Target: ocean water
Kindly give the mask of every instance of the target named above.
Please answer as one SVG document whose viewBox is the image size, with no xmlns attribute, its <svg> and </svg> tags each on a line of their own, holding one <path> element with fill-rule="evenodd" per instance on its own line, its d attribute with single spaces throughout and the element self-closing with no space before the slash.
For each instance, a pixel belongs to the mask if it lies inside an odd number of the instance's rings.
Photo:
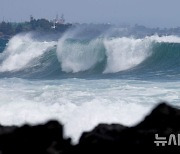
<svg viewBox="0 0 180 154">
<path fill-rule="evenodd" d="M 78 142 L 79 137 L 83 131 L 88 131 L 95 127 L 98 123 L 120 123 L 129 126 L 135 125 L 139 122 L 161 101 L 166 101 L 173 105 L 179 107 L 180 95 L 180 37 L 176 36 L 161 36 L 156 35 L 150 36 L 146 36 L 139 38 L 131 36 L 127 37 L 113 37 L 100 35 L 91 38 L 79 36 L 71 31 L 56 39 L 45 37 L 38 37 L 32 33 L 22 34 L 17 35 L 8 40 L 0 39 L 0 123 L 4 125 L 23 125 L 24 123 L 35 124 L 46 121 L 50 119 L 55 119 L 61 122 L 65 128 L 65 136 L 71 136 L 74 143 Z"/>
</svg>

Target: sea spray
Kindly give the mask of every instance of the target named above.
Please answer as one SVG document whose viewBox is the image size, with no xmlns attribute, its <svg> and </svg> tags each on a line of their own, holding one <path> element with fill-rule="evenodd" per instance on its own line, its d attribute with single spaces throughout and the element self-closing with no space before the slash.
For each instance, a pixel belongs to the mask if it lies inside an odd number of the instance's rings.
<svg viewBox="0 0 180 154">
<path fill-rule="evenodd" d="M 150 66 L 150 59 L 157 59 L 156 66 L 158 69 L 158 61 L 162 61 L 162 59 L 160 60 L 157 55 L 159 52 L 162 56 L 167 54 L 168 51 L 168 56 L 177 59 L 178 55 L 178 43 L 180 42 L 180 38 L 176 36 L 164 36 L 160 37 L 156 35 L 143 38 L 140 39 L 131 37 L 111 38 L 78 39 L 74 38 L 75 34 L 73 33 L 69 34 L 68 31 L 64 36 L 60 37 L 59 41 L 41 41 L 32 37 L 31 33 L 25 34 L 17 35 L 12 38 L 8 43 L 6 48 L 0 55 L 0 72 L 9 72 L 9 74 L 21 71 L 26 70 L 25 74 L 27 77 L 28 67 L 33 73 L 33 75 L 37 76 L 39 72 L 44 73 L 45 77 L 47 72 L 51 77 L 54 74 L 70 73 L 80 73 L 86 71 L 86 72 L 90 71 L 103 74 L 111 73 L 124 72 L 127 70 L 135 69 L 142 65 L 141 69 Z M 47 71 L 48 69 L 52 69 L 54 67 L 51 65 L 56 65 L 54 70 L 52 75 Z M 171 54 L 177 54 L 177 56 L 172 57 Z M 170 58 L 169 58 L 169 63 L 174 61 Z M 169 46 L 166 49 L 162 46 Z M 46 72 L 42 72 L 44 69 Z M 172 44 L 176 43 L 176 45 Z M 56 73 L 54 71 L 58 71 Z M 33 76 L 29 74 L 31 77 Z"/>
<path fill-rule="evenodd" d="M 58 44 L 57 50 L 58 54 L 58 59 L 60 60 L 61 64 L 62 71 L 77 73 L 75 72 L 85 71 L 90 69 L 101 62 L 105 59 L 105 53 L 104 55 L 105 49 L 101 39 L 97 39 L 90 41 L 84 41 L 72 40 L 68 39 L 70 40 L 60 40 Z"/>
<path fill-rule="evenodd" d="M 23 69 L 34 59 L 40 56 L 50 48 L 52 48 L 55 44 L 55 42 L 40 42 L 36 40 L 33 39 L 31 34 L 29 32 L 28 34 L 22 35 L 17 35 L 12 38 L 8 43 L 7 47 L 4 52 L 0 55 L 3 60 L 0 65 L 0 72 L 11 71 L 15 71 Z"/>
<path fill-rule="evenodd" d="M 150 46 L 152 42 L 147 39 L 140 39 L 128 38 L 124 37 L 122 38 L 106 39 L 104 42 L 106 50 L 107 61 L 107 65 L 104 71 L 104 73 L 114 73 L 125 70 L 129 69 L 138 65 L 139 64 L 149 56 L 150 56 L 151 52 Z"/>
<path fill-rule="evenodd" d="M 47 41 L 42 41 L 31 35 L 21 34 L 10 39 L 5 50 L 0 55 L 0 124 L 7 125 L 21 125 L 25 123 L 35 124 L 46 121 L 50 119 L 56 119 L 64 124 L 66 136 L 72 137 L 74 142 L 77 142 L 82 132 L 90 130 L 100 123 L 120 123 L 129 126 L 136 124 L 160 101 L 167 101 L 174 105 L 179 106 L 180 96 L 179 80 L 180 76 L 180 48 L 179 37 L 175 36 L 164 36 L 160 37 L 156 35 L 141 38 L 129 37 L 108 37 L 80 38 L 75 35 L 66 34 L 57 41 L 51 41 L 50 37 Z"/>
</svg>

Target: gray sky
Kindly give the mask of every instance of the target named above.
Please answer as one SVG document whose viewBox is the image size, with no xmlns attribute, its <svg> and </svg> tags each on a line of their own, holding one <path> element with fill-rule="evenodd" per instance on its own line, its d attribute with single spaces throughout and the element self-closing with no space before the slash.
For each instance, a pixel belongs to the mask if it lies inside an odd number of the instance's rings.
<svg viewBox="0 0 180 154">
<path fill-rule="evenodd" d="M 180 26 L 180 0 L 0 0 L 0 21 L 4 19 L 10 21 L 20 21 L 29 20 L 29 16 L 32 14 L 35 18 L 44 18 L 51 19 L 55 17 L 57 13 L 60 15 L 63 13 L 67 21 L 67 22 L 94 23 L 105 23 L 109 22 L 115 24 L 119 24 L 123 23 L 130 24 L 141 24 L 150 27 L 175 27 Z"/>
</svg>

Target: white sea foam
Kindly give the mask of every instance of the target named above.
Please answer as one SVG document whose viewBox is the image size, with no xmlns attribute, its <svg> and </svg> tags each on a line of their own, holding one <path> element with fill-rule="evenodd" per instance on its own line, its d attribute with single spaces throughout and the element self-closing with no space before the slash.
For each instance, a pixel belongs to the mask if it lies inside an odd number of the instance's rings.
<svg viewBox="0 0 180 154">
<path fill-rule="evenodd" d="M 176 36 L 161 36 L 161 37 L 157 35 L 149 36 L 146 37 L 141 39 L 138 39 L 130 37 L 112 38 L 108 38 L 103 40 L 102 39 L 98 39 L 94 40 L 87 44 L 76 43 L 74 44 L 66 44 L 65 41 L 68 38 L 66 34 L 66 38 L 60 39 L 58 46 L 58 50 L 59 59 L 61 62 L 62 67 L 63 71 L 68 72 L 77 72 L 84 71 L 89 69 L 104 58 L 107 57 L 107 64 L 104 73 L 114 73 L 132 68 L 143 62 L 144 60 L 152 54 L 152 47 L 154 42 L 159 42 L 159 43 L 163 42 L 168 43 L 180 43 L 180 37 Z M 105 51 L 104 56 L 102 56 L 102 51 L 100 52 L 101 47 L 102 49 L 102 44 L 104 45 Z"/>
<path fill-rule="evenodd" d="M 147 37 L 145 37 L 149 39 L 149 40 L 161 43 L 161 42 L 168 43 L 180 43 L 180 37 L 172 35 L 167 36 L 163 36 L 153 35 L 154 36 Z"/>
<path fill-rule="evenodd" d="M 179 102 L 180 91 L 179 84 L 167 82 L 168 83 L 158 83 L 138 81 L 114 80 L 93 80 L 71 79 L 48 81 L 29 81 L 18 79 L 0 79 L 0 96 L 1 100 L 0 105 L 0 123 L 4 125 L 21 125 L 25 123 L 37 124 L 37 123 L 45 121 L 49 119 L 56 119 L 64 124 L 66 136 L 72 137 L 74 142 L 77 142 L 82 132 L 91 130 L 95 126 L 100 123 L 119 123 L 130 126 L 135 124 L 141 120 L 152 108 L 152 107 L 162 99 L 174 103 Z"/>
<path fill-rule="evenodd" d="M 57 52 L 59 60 L 61 63 L 62 70 L 66 72 L 78 72 L 87 70 L 93 67 L 94 65 L 103 60 L 103 58 L 107 57 L 107 64 L 104 73 L 114 73 L 132 68 L 143 62 L 146 58 L 150 56 L 153 51 L 152 52 L 152 47 L 154 42 L 159 42 L 159 43 L 163 42 L 170 43 L 180 43 L 180 38 L 176 36 L 163 36 L 161 37 L 156 35 L 152 36 L 150 36 L 140 39 L 129 37 L 114 38 L 98 39 L 93 40 L 86 44 L 83 44 L 79 42 L 73 43 L 67 43 L 66 40 L 68 37 L 68 35 L 67 35 L 59 40 Z M 103 51 L 106 53 L 102 53 L 102 49 L 104 45 L 105 50 Z"/>
<path fill-rule="evenodd" d="M 74 73 L 88 70 L 92 68 L 107 58 L 107 63 L 103 73 L 114 73 L 132 68 L 143 62 L 153 51 L 151 50 L 153 42 L 157 42 L 176 43 L 180 43 L 180 38 L 176 36 L 160 36 L 162 37 L 156 35 L 152 36 L 148 36 L 142 39 L 138 39 L 130 37 L 112 38 L 97 38 L 92 40 L 88 42 L 84 42 L 74 39 L 74 41 L 68 41 L 69 38 L 73 38 L 73 32 L 70 34 L 67 32 L 63 37 L 59 39 L 58 43 L 56 42 L 44 42 L 34 39 L 30 33 L 22 35 L 17 35 L 12 38 L 9 42 L 4 52 L 0 54 L 0 72 L 11 71 L 16 71 L 21 70 L 25 68 L 30 65 L 32 60 L 42 55 L 51 48 L 57 44 L 57 56 L 59 61 L 61 65 L 62 71 L 67 72 L 72 72 Z"/>
<path fill-rule="evenodd" d="M 140 39 L 128 38 L 124 37 L 122 38 L 117 38 L 109 40 L 105 40 L 104 42 L 106 49 L 107 61 L 107 65 L 104 71 L 104 73 L 113 73 L 129 69 L 139 64 L 148 57 L 151 53 L 150 46 L 151 48 L 151 42 L 147 39 Z"/>
<path fill-rule="evenodd" d="M 11 71 L 15 71 L 20 70 L 26 67 L 29 62 L 35 58 L 41 56 L 45 51 L 46 53 L 47 49 L 52 47 L 57 43 L 53 42 L 44 42 L 38 41 L 32 38 L 32 36 L 29 32 L 28 34 L 25 34 L 17 35 L 10 39 L 10 40 L 8 43 L 7 47 L 4 52 L 0 54 L 0 59 L 4 59 L 3 60 L 0 65 L 0 72 Z"/>
<path fill-rule="evenodd" d="M 35 124 L 46 121 L 50 119 L 56 119 L 64 124 L 66 136 L 72 137 L 74 142 L 77 142 L 82 132 L 90 130 L 100 123 L 119 123 L 130 126 L 137 123 L 160 101 L 167 101 L 178 106 L 178 102 L 180 101 L 180 92 L 179 81 L 175 82 L 158 82 L 122 80 L 109 79 L 103 80 L 102 79 L 96 80 L 70 79 L 42 81 L 31 81 L 14 78 L 10 79 L 0 79 L 0 124 L 7 125 L 21 125 L 25 123 Z M 119 38 L 112 38 L 102 39 L 96 38 L 88 43 L 82 44 L 77 42 L 69 44 L 67 42 L 68 36 L 67 34 L 58 41 L 57 52 L 58 59 L 61 63 L 62 70 L 66 72 L 78 72 L 87 70 L 103 60 L 106 55 L 107 63 L 104 73 L 112 73 L 117 72 L 134 67 L 139 64 L 151 54 L 151 43 L 156 42 L 180 43 L 179 37 L 173 36 L 152 36 L 141 39 L 129 38 L 125 37 Z M 7 71 L 13 71 L 20 70 L 27 67 L 27 66 L 33 59 L 38 57 L 45 53 L 48 49 L 57 44 L 56 42 L 44 42 L 38 41 L 32 38 L 28 33 L 27 35 L 17 35 L 10 40 L 7 47 L 4 52 L 0 54 L 0 73 Z M 105 51 L 103 55 L 101 49 L 104 44 Z"/>
<path fill-rule="evenodd" d="M 57 53 L 59 60 L 61 63 L 62 70 L 66 72 L 78 72 L 87 70 L 91 68 L 99 62 L 101 62 L 106 56 L 107 58 L 107 65 L 104 71 L 104 73 L 112 73 L 117 72 L 131 68 L 139 64 L 140 63 L 150 55 L 150 46 L 151 42 L 149 40 L 145 39 L 141 39 L 125 38 L 105 39 L 104 41 L 101 39 L 97 39 L 93 40 L 88 43 L 83 44 L 79 42 L 73 43 L 67 43 L 66 40 L 68 37 L 66 36 L 67 38 L 64 37 L 60 39 L 58 45 L 57 49 Z M 104 50 L 102 49 L 105 48 Z"/>
<path fill-rule="evenodd" d="M 103 60 L 105 55 L 103 55 L 102 50 L 103 45 L 101 40 L 100 39 L 96 39 L 91 41 L 87 43 L 77 42 L 68 42 L 63 38 L 61 39 L 60 39 L 58 43 L 57 52 L 58 58 L 61 63 L 62 72 L 63 71 L 77 73 L 75 72 L 85 71 L 91 68 L 97 64 L 97 63 L 102 61 Z"/>
</svg>

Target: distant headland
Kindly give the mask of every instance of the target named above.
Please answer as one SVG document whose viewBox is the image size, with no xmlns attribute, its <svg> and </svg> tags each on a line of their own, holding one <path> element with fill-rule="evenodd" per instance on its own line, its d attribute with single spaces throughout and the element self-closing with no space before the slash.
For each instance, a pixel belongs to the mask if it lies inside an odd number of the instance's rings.
<svg viewBox="0 0 180 154">
<path fill-rule="evenodd" d="M 157 35 L 156 34 L 160 36 L 164 35 L 173 35 L 180 36 L 180 27 L 166 28 L 158 28 L 160 27 L 151 28 L 141 25 L 136 24 L 134 25 L 125 24 L 115 25 L 108 23 L 97 24 L 93 23 L 67 23 L 63 15 L 59 18 L 58 14 L 54 19 L 50 20 L 43 18 L 40 19 L 36 19 L 31 15 L 28 21 L 20 22 L 14 22 L 4 21 L 0 22 L 0 38 L 9 38 L 19 33 L 23 33 L 30 32 L 35 31 L 33 32 L 53 33 L 63 33 L 69 29 L 78 26 L 92 34 L 96 33 L 98 34 L 107 31 L 111 32 L 114 36 L 135 36 L 142 37 L 146 36 Z"/>
<path fill-rule="evenodd" d="M 65 20 L 63 14 L 60 19 L 58 16 L 58 14 L 55 19 L 49 21 L 49 20 L 43 18 L 41 19 L 36 19 L 32 16 L 30 16 L 30 20 L 28 21 L 16 23 L 17 22 L 6 22 L 4 21 L 0 22 L 0 37 L 10 37 L 14 35 L 19 33 L 32 31 L 45 32 L 64 32 L 71 27 L 72 27 L 72 24 L 68 23 L 65 23 Z"/>
</svg>

